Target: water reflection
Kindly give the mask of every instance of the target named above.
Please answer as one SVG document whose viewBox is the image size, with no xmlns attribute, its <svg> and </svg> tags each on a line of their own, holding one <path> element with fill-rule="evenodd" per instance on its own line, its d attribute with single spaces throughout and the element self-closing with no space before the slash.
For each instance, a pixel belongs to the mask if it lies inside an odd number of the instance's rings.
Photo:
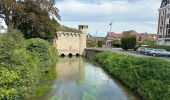
<svg viewBox="0 0 170 100">
<path fill-rule="evenodd" d="M 74 58 L 70 58 L 64 57 L 66 58 L 60 58 L 59 60 L 56 68 L 57 74 L 56 80 L 54 82 L 52 88 L 41 100 L 49 100 L 47 99 L 54 100 L 137 100 L 138 98 L 124 88 L 107 75 L 100 67 L 96 67 L 96 66 L 90 63 L 84 59 L 80 57 L 81 58 L 72 57 Z"/>
</svg>

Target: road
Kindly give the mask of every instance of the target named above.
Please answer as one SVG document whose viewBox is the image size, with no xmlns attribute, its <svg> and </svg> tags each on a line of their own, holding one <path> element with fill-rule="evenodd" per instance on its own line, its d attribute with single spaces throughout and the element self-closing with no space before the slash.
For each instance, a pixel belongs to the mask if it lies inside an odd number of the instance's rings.
<svg viewBox="0 0 170 100">
<path fill-rule="evenodd" d="M 128 55 L 130 55 L 138 57 L 153 57 L 151 56 L 145 55 L 136 53 L 135 51 L 127 51 L 123 50 L 120 48 L 87 48 L 89 49 L 93 49 L 103 51 L 111 51 L 117 53 Z M 165 60 L 170 61 L 170 57 L 157 57 L 155 58 L 160 58 Z"/>
</svg>

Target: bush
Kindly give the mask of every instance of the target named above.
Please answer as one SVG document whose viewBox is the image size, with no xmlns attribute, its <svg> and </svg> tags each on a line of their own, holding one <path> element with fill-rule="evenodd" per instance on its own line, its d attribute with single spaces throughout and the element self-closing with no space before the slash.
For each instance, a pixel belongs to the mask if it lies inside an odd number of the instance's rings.
<svg viewBox="0 0 170 100">
<path fill-rule="evenodd" d="M 141 57 L 143 58 L 126 55 L 123 55 L 110 52 L 102 52 L 104 53 L 97 54 L 95 58 L 95 60 L 98 64 L 102 65 L 103 68 L 109 72 L 109 73 L 118 78 L 126 85 L 131 89 L 139 93 L 144 99 L 149 100 L 168 100 L 170 97 L 170 90 L 169 92 L 170 84 L 170 62 L 161 59 L 155 58 L 149 58 Z"/>
<path fill-rule="evenodd" d="M 136 42 L 136 37 L 134 36 L 126 36 L 121 38 L 121 43 L 122 49 L 126 50 L 131 49 L 135 49 L 136 48 L 137 40 Z"/>
<path fill-rule="evenodd" d="M 34 93 L 33 88 L 34 90 L 35 86 L 39 84 L 40 79 L 44 76 L 46 71 L 50 70 L 51 66 L 55 64 L 56 62 L 57 56 L 55 48 L 48 43 L 47 41 L 39 39 L 35 39 L 25 40 L 22 36 L 20 32 L 16 30 L 14 30 L 4 35 L 0 35 L 0 81 L 0 99 L 7 100 L 15 99 L 16 100 L 21 100 L 29 98 L 29 96 L 33 94 Z"/>
<path fill-rule="evenodd" d="M 105 41 L 103 40 L 98 40 L 97 42 L 97 46 L 101 48 L 105 43 Z"/>
<path fill-rule="evenodd" d="M 170 51 L 170 46 L 162 45 L 155 45 L 153 46 L 146 46 L 149 48 L 162 49 L 166 49 L 164 50 Z"/>
<path fill-rule="evenodd" d="M 121 46 L 121 44 L 119 40 L 113 40 L 111 44 L 113 47 L 120 48 Z"/>
</svg>

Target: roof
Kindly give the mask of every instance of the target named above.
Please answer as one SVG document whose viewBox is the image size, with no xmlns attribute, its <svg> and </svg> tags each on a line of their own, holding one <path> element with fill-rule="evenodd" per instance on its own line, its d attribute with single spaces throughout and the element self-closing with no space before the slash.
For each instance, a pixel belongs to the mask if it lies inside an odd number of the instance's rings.
<svg viewBox="0 0 170 100">
<path fill-rule="evenodd" d="M 170 4 L 169 0 L 162 0 L 161 7 L 159 8 L 162 8 L 169 4 Z"/>
<path fill-rule="evenodd" d="M 113 32 L 109 32 L 108 31 L 107 36 L 111 37 L 120 38 L 122 37 L 122 34 L 117 33 Z"/>
<path fill-rule="evenodd" d="M 122 32 L 123 36 L 130 36 L 128 35 L 135 36 L 139 36 L 141 34 L 136 32 L 137 31 L 131 30 L 129 31 L 124 31 Z"/>
<path fill-rule="evenodd" d="M 157 34 L 145 33 L 141 33 L 140 36 L 151 37 L 158 37 L 158 35 Z"/>
</svg>

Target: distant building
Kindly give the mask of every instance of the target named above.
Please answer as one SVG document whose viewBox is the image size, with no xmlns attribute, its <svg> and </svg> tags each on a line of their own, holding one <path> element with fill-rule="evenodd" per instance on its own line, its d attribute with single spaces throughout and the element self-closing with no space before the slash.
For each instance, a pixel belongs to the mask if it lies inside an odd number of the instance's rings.
<svg viewBox="0 0 170 100">
<path fill-rule="evenodd" d="M 0 18 L 0 34 L 6 33 L 7 31 L 7 26 L 4 20 L 5 19 Z"/>
<path fill-rule="evenodd" d="M 146 38 L 152 38 L 156 41 L 158 35 L 157 34 L 143 33 L 139 33 L 133 30 L 129 30 L 131 31 L 123 31 L 122 33 L 108 32 L 106 38 L 105 36 L 106 42 L 107 47 L 111 47 L 111 44 L 113 40 L 122 40 L 120 39 L 124 36 L 135 36 L 137 40 L 137 41 L 141 41 L 142 42 L 146 40 Z"/>
<path fill-rule="evenodd" d="M 157 44 L 160 45 L 170 45 L 170 0 L 162 0 L 161 6 L 160 7 L 158 11 L 159 11 L 158 27 L 157 33 L 158 35 Z"/>
<path fill-rule="evenodd" d="M 3 9 L 1 5 L 0 6 L 0 34 L 8 32 L 7 31 L 7 26 L 4 19 L 1 17 L 4 17 L 3 13 Z"/>
<path fill-rule="evenodd" d="M 140 37 L 140 33 L 137 32 L 133 30 L 129 30 L 131 31 L 124 31 L 122 32 L 123 36 L 135 36 L 138 41 L 139 41 Z"/>
<path fill-rule="evenodd" d="M 111 47 L 111 44 L 113 40 L 120 40 L 123 35 L 118 33 L 112 32 L 108 32 L 106 37 L 105 38 L 107 47 Z"/>
<path fill-rule="evenodd" d="M 79 25 L 79 26 L 78 30 L 81 32 L 71 32 L 59 31 L 55 34 L 58 36 L 54 39 L 54 44 L 58 51 L 58 55 L 62 56 L 63 55 L 82 55 L 84 51 L 84 50 L 86 47 L 86 38 L 88 31 L 87 33 L 88 29 L 88 25 Z"/>
<path fill-rule="evenodd" d="M 145 33 L 141 33 L 140 36 L 139 41 L 144 41 L 148 38 L 150 38 L 154 39 L 155 42 L 158 36 L 157 34 L 153 34 Z"/>
</svg>

